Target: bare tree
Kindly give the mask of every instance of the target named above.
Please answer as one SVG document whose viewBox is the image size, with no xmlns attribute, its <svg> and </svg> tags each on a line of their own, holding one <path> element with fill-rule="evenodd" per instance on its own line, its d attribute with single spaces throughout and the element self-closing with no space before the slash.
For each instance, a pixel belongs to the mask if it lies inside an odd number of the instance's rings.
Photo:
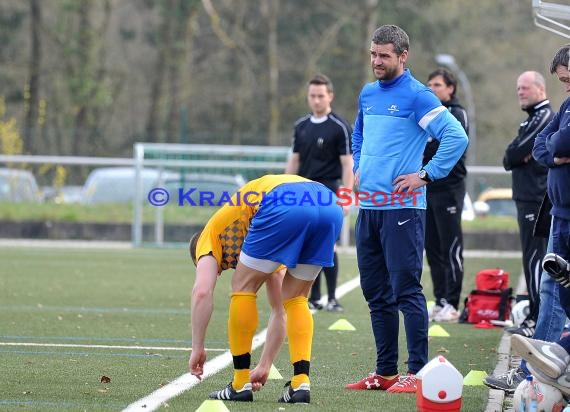
<svg viewBox="0 0 570 412">
<path fill-rule="evenodd" d="M 93 5 L 93 0 L 86 0 L 79 3 L 77 12 L 79 20 L 77 38 L 76 58 L 74 63 L 73 72 L 77 77 L 76 80 L 80 83 L 74 85 L 74 92 L 79 92 L 73 96 L 78 100 L 78 105 L 74 120 L 73 147 L 73 154 L 78 155 L 81 151 L 87 135 L 88 113 L 88 104 L 87 97 L 88 93 L 85 87 L 90 87 L 89 72 L 91 69 L 91 53 L 93 45 L 93 34 L 91 24 L 90 15 Z"/>
<path fill-rule="evenodd" d="M 135 140 L 176 141 L 183 125 L 194 143 L 284 144 L 283 134 L 290 134 L 293 122 L 306 108 L 306 82 L 316 71 L 330 75 L 335 85 L 335 109 L 348 118 L 355 114 L 357 97 L 363 83 L 372 80 L 366 52 L 372 31 L 381 24 L 399 24 L 411 35 L 412 49 L 408 63 L 415 77 L 423 81 L 436 64 L 433 57 L 439 53 L 452 53 L 472 84 L 478 114 L 478 158 L 485 164 L 498 164 L 500 155 L 520 120 L 512 85 L 517 70 L 535 70 L 548 74 L 547 63 L 560 44 L 560 39 L 533 26 L 531 6 L 521 1 L 475 2 L 468 0 L 354 0 L 350 2 L 322 0 L 308 4 L 303 0 L 142 0 L 3 0 L 0 15 L 0 94 L 5 98 L 7 114 L 17 119 L 27 152 L 45 153 L 109 155 L 128 154 Z M 546 76 L 549 95 L 555 107 L 566 97 L 553 76 Z"/>
<path fill-rule="evenodd" d="M 229 99 L 224 102 L 230 109 L 229 117 L 230 121 L 230 139 L 233 144 L 241 144 L 241 137 L 243 130 L 242 120 L 261 114 L 246 112 L 247 101 L 253 99 L 254 91 L 259 89 L 268 90 L 260 85 L 259 71 L 260 67 L 260 52 L 253 49 L 257 34 L 254 29 L 265 25 L 256 22 L 253 16 L 258 14 L 256 5 L 250 2 L 227 2 L 226 7 L 219 10 L 213 5 L 212 0 L 202 0 L 202 5 L 209 18 L 210 26 L 217 39 L 221 42 L 222 46 L 230 51 L 229 56 L 232 69 L 227 75 L 232 79 L 232 87 L 227 91 Z M 232 70 L 235 65 L 234 58 L 239 62 L 239 70 Z M 265 5 L 264 0 L 262 0 L 261 6 Z"/>
<path fill-rule="evenodd" d="M 365 5 L 363 9 L 364 17 L 364 22 L 363 26 L 365 31 L 364 36 L 365 38 L 370 39 L 374 31 L 377 27 L 378 15 L 374 12 L 378 6 L 378 0 L 366 0 Z M 370 78 L 371 70 L 369 65 L 363 64 L 362 83 L 364 84 Z"/>
<path fill-rule="evenodd" d="M 268 133 L 268 145 L 276 145 L 280 143 L 279 137 L 280 115 L 279 92 L 279 61 L 278 38 L 277 30 L 279 10 L 279 0 L 264 0 L 265 6 L 261 8 L 265 13 L 268 27 L 267 46 L 269 77 L 269 111 L 270 115 Z"/>
<path fill-rule="evenodd" d="M 163 0 L 161 4 L 161 22 L 157 37 L 157 55 L 154 74 L 151 84 L 150 102 L 145 131 L 146 140 L 151 141 L 164 140 L 170 142 L 175 142 L 179 133 L 180 123 L 180 109 L 182 82 L 181 72 L 184 63 L 186 50 L 185 45 L 186 34 L 190 18 L 200 3 L 199 0 L 192 1 L 184 0 Z M 161 118 L 162 106 L 167 106 L 164 122 L 165 126 L 165 137 L 161 140 L 159 133 Z"/>
<path fill-rule="evenodd" d="M 187 30 L 189 29 L 189 22 L 191 17 L 200 4 L 199 0 L 190 1 L 188 0 L 178 0 L 173 18 L 171 29 L 173 34 L 170 37 L 168 65 L 169 81 L 169 111 L 167 119 L 167 141 L 172 142 L 179 142 L 178 135 L 180 134 L 181 120 L 181 109 L 180 105 L 181 101 L 182 81 L 181 70 L 183 70 L 183 66 L 186 50 L 185 43 Z"/>
<path fill-rule="evenodd" d="M 66 139 L 73 154 L 90 153 L 96 154 L 106 151 L 104 142 L 93 138 L 104 136 L 101 132 L 103 114 L 109 110 L 116 91 L 110 90 L 105 54 L 106 48 L 104 41 L 109 20 L 112 13 L 111 0 L 96 2 L 92 0 L 84 0 L 80 2 L 66 2 L 56 13 L 60 23 L 55 25 L 51 30 L 45 30 L 48 36 L 59 49 L 60 54 L 57 63 L 62 69 L 52 81 L 67 86 L 67 93 L 64 107 L 52 105 L 52 116 L 59 116 L 59 111 L 66 110 L 63 122 L 54 122 L 54 124 L 72 124 L 71 139 Z M 62 96 L 63 92 L 57 87 L 52 95 Z M 102 5 L 102 13 L 95 7 Z M 53 108 L 57 106 L 58 110 L 54 112 Z"/>
<path fill-rule="evenodd" d="M 145 137 L 145 141 L 158 141 L 158 128 L 160 101 L 162 97 L 163 80 L 166 69 L 167 50 L 165 46 L 169 35 L 169 26 L 170 22 L 168 18 L 168 12 L 162 19 L 156 40 L 157 48 L 157 53 L 155 65 L 153 72 L 153 76 L 151 80 L 151 90 L 148 114 L 146 118 Z"/>
<path fill-rule="evenodd" d="M 41 11 L 40 0 L 30 0 L 30 27 L 31 41 L 28 80 L 28 89 L 29 97 L 27 103 L 27 107 L 24 126 L 24 150 L 28 153 L 33 153 L 36 145 L 40 91 L 40 83 L 41 61 L 42 45 L 40 33 L 40 29 L 42 25 L 42 15 Z"/>
</svg>

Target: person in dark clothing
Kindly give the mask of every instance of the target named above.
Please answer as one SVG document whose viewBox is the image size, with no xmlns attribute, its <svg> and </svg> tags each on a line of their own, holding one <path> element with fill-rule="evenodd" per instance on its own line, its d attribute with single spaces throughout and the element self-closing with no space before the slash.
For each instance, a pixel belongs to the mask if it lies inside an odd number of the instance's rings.
<svg viewBox="0 0 570 412">
<path fill-rule="evenodd" d="M 508 145 L 503 160 L 504 169 L 512 171 L 512 184 L 513 196 L 517 209 L 517 215 L 522 251 L 522 263 L 529 299 L 530 313 L 522 325 L 508 328 L 508 332 L 532 338 L 535 330 L 539 304 L 539 289 L 541 273 L 541 262 L 546 252 L 547 244 L 547 239 L 533 236 L 533 229 L 541 203 L 546 191 L 548 168 L 534 160 L 532 152 L 536 137 L 546 126 L 554 116 L 550 103 L 546 96 L 545 79 L 540 73 L 533 71 L 526 71 L 519 76 L 517 82 L 517 95 L 521 109 L 528 113 L 528 118 L 520 125 L 518 133 L 514 140 Z"/>
<path fill-rule="evenodd" d="M 429 310 L 429 319 L 444 322 L 454 322 L 458 320 L 460 315 L 458 311 L 463 278 L 463 239 L 461 223 L 461 217 L 466 189 L 465 180 L 467 171 L 465 164 L 466 152 L 464 152 L 447 177 L 427 184 L 426 230 L 425 247 L 427 260 L 430 268 L 434 291 L 435 303 Z M 437 96 L 441 102 L 460 123 L 468 134 L 469 126 L 467 113 L 464 108 L 460 105 L 456 96 L 457 86 L 457 81 L 453 73 L 444 68 L 439 68 L 428 75 L 427 85 Z M 439 141 L 429 136 L 424 152 L 423 161 L 424 166 L 433 158 L 439 146 Z"/>
<path fill-rule="evenodd" d="M 544 262 L 547 262 L 549 255 L 553 256 L 553 237 L 550 229 L 551 225 L 551 217 L 550 213 L 552 206 L 547 194 L 545 195 L 537 217 L 534 229 L 534 236 L 539 237 L 548 237 L 547 253 L 543 260 L 543 273 L 541 277 L 539 288 L 539 305 L 538 316 L 534 333 L 533 338 L 545 342 L 554 342 L 558 340 L 564 328 L 566 321 L 566 314 L 560 304 L 559 291 L 559 286 L 553 277 L 549 276 Z M 519 365 L 512 368 L 506 372 L 494 375 L 490 375 L 484 378 L 483 383 L 487 386 L 491 388 L 505 391 L 507 393 L 514 393 L 519 384 L 525 379 L 527 375 L 531 374 L 524 358 Z"/>
<path fill-rule="evenodd" d="M 558 284 L 558 295 L 561 307 L 565 310 L 566 317 L 570 315 L 569 263 L 570 253 L 570 131 L 568 126 L 570 122 L 570 98 L 566 98 L 553 118 L 535 139 L 532 155 L 537 162 L 548 168 L 547 193 L 552 205 L 550 212 L 552 218 L 551 233 L 552 253 L 546 253 L 542 263 L 543 268 Z M 554 339 L 548 343 L 543 340 L 531 339 L 514 335 L 510 342 L 514 353 L 526 360 L 529 372 L 540 381 L 558 388 L 565 395 L 570 394 L 570 383 L 566 372 L 570 359 L 570 336 L 563 336 L 560 340 Z M 570 45 L 564 45 L 556 53 L 550 65 L 550 73 L 556 75 L 566 93 L 570 93 Z M 542 300 L 540 311 L 542 319 L 543 309 L 550 309 Z"/>
<path fill-rule="evenodd" d="M 532 153 L 537 162 L 548 168 L 548 196 L 552 203 L 552 208 L 550 213 L 552 217 L 552 253 L 547 254 L 543 261 L 543 268 L 563 287 L 559 287 L 559 296 L 561 305 L 568 317 L 570 313 L 570 292 L 567 273 L 570 259 L 570 153 L 570 134 L 568 126 L 570 122 L 570 98 L 567 98 L 563 103 L 551 122 L 537 136 Z M 570 72 L 568 68 L 570 61 L 570 45 L 565 45 L 556 52 L 550 67 L 550 73 L 556 75 L 568 94 L 570 91 Z M 558 266 L 561 266 L 556 270 L 552 270 Z"/>
<path fill-rule="evenodd" d="M 318 73 L 309 81 L 307 99 L 311 112 L 295 122 L 292 153 L 289 158 L 285 173 L 296 174 L 323 184 L 336 193 L 341 188 L 348 192 L 352 192 L 354 179 L 353 172 L 353 160 L 351 154 L 351 142 L 350 138 L 352 130 L 348 122 L 332 111 L 331 104 L 334 97 L 333 84 L 327 76 Z M 328 302 L 324 309 L 340 313 L 344 308 L 338 302 L 335 295 L 338 276 L 338 259 L 336 251 L 334 257 L 334 266 L 322 269 L 326 279 L 328 294 Z M 312 287 L 309 299 L 309 305 L 311 309 L 322 309 L 320 281 L 321 277 L 319 273 Z M 346 216 L 348 214 L 350 204 L 342 207 Z"/>
</svg>

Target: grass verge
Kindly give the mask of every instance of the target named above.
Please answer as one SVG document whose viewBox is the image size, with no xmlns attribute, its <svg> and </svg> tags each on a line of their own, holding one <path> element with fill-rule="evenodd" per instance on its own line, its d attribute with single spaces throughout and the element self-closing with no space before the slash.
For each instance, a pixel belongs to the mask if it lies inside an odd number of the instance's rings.
<svg viewBox="0 0 570 412">
<path fill-rule="evenodd" d="M 133 217 L 133 210 L 132 205 L 103 204 L 99 205 L 59 204 L 50 203 L 34 204 L 0 203 L 0 220 L 19 221 L 62 221 L 71 222 L 122 223 L 131 224 Z M 143 221 L 148 223 L 156 221 L 156 213 L 163 213 L 165 224 L 205 224 L 209 218 L 217 209 L 216 207 L 202 207 L 180 206 L 169 204 L 160 209 L 149 205 L 143 207 Z M 464 231 L 488 231 L 495 232 L 499 231 L 514 232 L 518 231 L 516 219 L 512 217 L 496 216 L 478 217 L 472 221 L 463 221 L 463 227 Z M 353 211 L 351 215 L 351 227 L 354 227 L 357 212 Z"/>
</svg>

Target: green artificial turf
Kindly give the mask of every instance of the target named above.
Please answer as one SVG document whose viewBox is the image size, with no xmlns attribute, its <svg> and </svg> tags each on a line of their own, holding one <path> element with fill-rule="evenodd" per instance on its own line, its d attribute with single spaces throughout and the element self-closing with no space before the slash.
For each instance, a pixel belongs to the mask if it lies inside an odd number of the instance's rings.
<svg viewBox="0 0 570 412">
<path fill-rule="evenodd" d="M 4 247 L 0 249 L 0 362 L 3 377 L 0 392 L 0 409 L 45 411 L 62 410 L 120 410 L 187 372 L 188 348 L 190 344 L 190 294 L 195 274 L 185 249 L 150 249 L 120 250 Z M 368 310 L 361 291 L 358 287 L 340 299 L 346 310 L 342 313 L 319 312 L 314 316 L 315 324 L 311 367 L 312 401 L 310 405 L 282 405 L 275 402 L 291 372 L 286 343 L 274 364 L 285 379 L 269 381 L 252 404 L 225 403 L 231 411 L 303 410 L 336 411 L 406 411 L 415 409 L 415 397 L 374 391 L 351 392 L 343 389 L 345 384 L 361 378 L 374 369 L 375 351 Z M 443 325 L 452 337 L 429 339 L 430 359 L 441 353 L 465 375 L 471 370 L 483 370 L 491 374 L 496 362 L 495 351 L 502 333 L 501 329 L 485 330 L 457 324 Z M 207 336 L 208 358 L 212 359 L 227 349 L 227 318 L 230 272 L 225 272 L 219 279 L 215 296 L 215 308 Z M 198 409 L 210 391 L 224 387 L 231 378 L 231 368 L 226 368 L 168 402 L 161 409 L 185 411 Z M 483 268 L 500 266 L 511 273 L 512 282 L 517 282 L 520 271 L 519 259 L 466 259 L 465 293 L 473 288 L 475 271 Z M 464 387 L 463 399 L 465 411 L 482 411 L 489 391 L 484 386 Z M 339 285 L 358 275 L 355 256 L 341 255 Z M 259 330 L 266 326 L 269 312 L 262 292 L 258 301 L 260 311 Z M 338 319 L 347 319 L 357 331 L 331 331 L 327 328 Z M 400 372 L 406 372 L 405 335 L 401 326 L 400 341 Z M 427 298 L 431 298 L 431 283 L 427 267 L 423 277 Z M 111 378 L 109 383 L 100 383 L 102 375 Z M 255 362 L 259 357 L 260 349 L 252 355 Z M 21 344 L 38 344 L 51 346 L 25 346 Z"/>
</svg>

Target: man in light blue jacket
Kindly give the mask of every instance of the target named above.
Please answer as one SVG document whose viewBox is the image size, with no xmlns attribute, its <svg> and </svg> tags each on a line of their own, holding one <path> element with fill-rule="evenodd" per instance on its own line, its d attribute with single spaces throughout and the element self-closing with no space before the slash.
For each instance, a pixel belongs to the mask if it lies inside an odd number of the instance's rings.
<svg viewBox="0 0 570 412">
<path fill-rule="evenodd" d="M 409 38 L 405 31 L 394 25 L 384 25 L 375 31 L 371 42 L 370 55 L 371 67 L 377 81 L 365 85 L 360 93 L 358 111 L 352 138 L 355 178 L 360 209 L 356 224 L 356 249 L 363 293 L 369 306 L 377 353 L 376 370 L 367 377 L 346 386 L 349 389 L 378 389 L 398 393 L 414 393 L 417 388 L 415 374 L 427 363 L 428 349 L 428 316 L 425 299 L 420 282 L 423 262 L 426 198 L 424 186 L 429 182 L 445 177 L 457 162 L 467 147 L 468 138 L 461 125 L 442 104 L 432 91 L 414 78 L 405 66 L 409 51 Z M 407 339 L 408 359 L 406 376 L 398 377 L 398 354 L 399 310 L 403 312 Z M 422 168 L 422 155 L 429 136 L 440 141 L 439 148 L 431 160 Z"/>
</svg>

